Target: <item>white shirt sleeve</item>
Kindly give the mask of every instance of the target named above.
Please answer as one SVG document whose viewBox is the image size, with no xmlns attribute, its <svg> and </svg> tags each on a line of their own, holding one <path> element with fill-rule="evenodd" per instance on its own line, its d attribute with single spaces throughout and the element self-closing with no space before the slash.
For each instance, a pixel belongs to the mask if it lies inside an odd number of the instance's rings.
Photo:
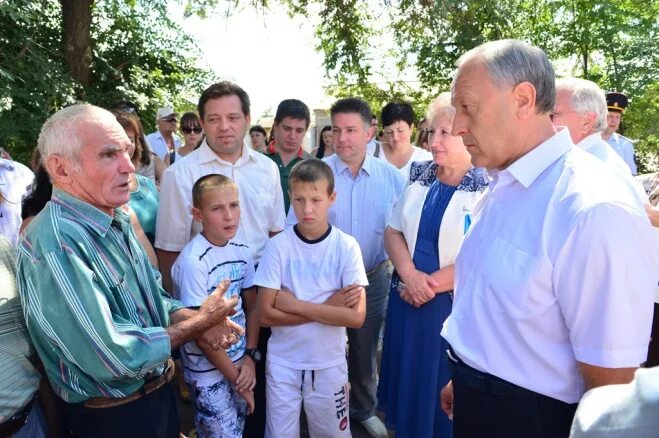
<svg viewBox="0 0 659 438">
<path fill-rule="evenodd" d="M 557 300 L 565 319 L 575 356 L 578 361 L 591 365 L 610 368 L 637 367 L 645 360 L 652 321 L 654 294 L 657 283 L 659 268 L 656 237 L 648 222 L 647 218 L 620 205 L 603 204 L 591 208 L 581 216 L 561 248 L 555 262 L 553 280 Z"/>
<path fill-rule="evenodd" d="M 286 216 L 284 204 L 283 193 L 279 172 L 274 162 L 270 160 L 272 165 L 271 168 L 275 170 L 271 174 L 271 187 L 275 192 L 275 200 L 272 221 L 269 230 L 271 232 L 278 232 L 284 230 L 286 223 Z"/>
<path fill-rule="evenodd" d="M 172 268 L 172 280 L 174 284 L 175 290 L 178 290 L 181 302 L 187 307 L 197 307 L 201 305 L 208 296 L 208 292 L 206 289 L 206 282 L 208 274 L 205 270 L 204 265 L 200 263 L 192 257 L 188 257 L 177 262 L 176 269 Z"/>
<path fill-rule="evenodd" d="M 159 208 L 156 222 L 155 247 L 167 251 L 180 252 L 188 242 L 191 236 L 192 220 L 192 202 L 191 187 L 178 175 L 174 172 L 174 168 L 170 167 L 164 172 L 161 184 Z"/>
<path fill-rule="evenodd" d="M 369 284 L 365 270 L 361 252 L 359 245 L 354 238 L 350 237 L 346 246 L 344 254 L 344 265 L 341 273 L 342 277 L 341 285 L 344 287 L 355 284 L 363 286 L 368 286 Z"/>
<path fill-rule="evenodd" d="M 410 186 L 406 184 L 406 186 L 401 193 L 397 201 L 394 206 L 393 210 L 389 218 L 387 225 L 395 230 L 402 231 L 403 226 L 402 223 L 403 206 L 404 206 L 406 196 L 408 192 L 407 188 Z"/>
<path fill-rule="evenodd" d="M 246 262 L 243 282 L 242 287 L 244 289 L 250 288 L 254 286 L 255 274 L 254 262 L 248 250 L 243 250 L 243 256 Z"/>
<path fill-rule="evenodd" d="M 255 285 L 267 288 L 278 290 L 281 288 L 282 280 L 282 270 L 280 254 L 276 244 L 271 238 L 265 246 L 254 280 Z"/>
</svg>

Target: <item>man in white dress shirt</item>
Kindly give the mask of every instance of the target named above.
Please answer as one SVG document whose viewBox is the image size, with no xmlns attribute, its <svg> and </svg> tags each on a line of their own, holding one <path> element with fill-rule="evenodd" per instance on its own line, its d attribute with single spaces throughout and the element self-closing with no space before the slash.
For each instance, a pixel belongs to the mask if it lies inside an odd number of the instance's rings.
<svg viewBox="0 0 659 438">
<path fill-rule="evenodd" d="M 441 392 L 442 407 L 454 419 L 454 437 L 567 437 L 578 401 L 588 388 L 631 381 L 635 369 L 645 360 L 652 318 L 652 305 L 659 267 L 656 238 L 632 182 L 609 171 L 604 162 L 574 146 L 566 129 L 557 131 L 549 118 L 555 103 L 555 75 L 545 52 L 522 41 L 504 40 L 484 44 L 461 56 L 452 87 L 452 99 L 456 112 L 452 135 L 461 135 L 476 167 L 486 167 L 492 176 L 489 192 L 475 211 L 472 224 L 456 260 L 454 307 L 441 332 L 451 346 L 448 355 L 453 368 L 453 381 Z"/>
<path fill-rule="evenodd" d="M 593 82 L 578 78 L 564 78 L 556 80 L 556 103 L 551 114 L 552 122 L 556 127 L 565 126 L 568 130 L 573 142 L 580 148 L 592 154 L 608 164 L 623 175 L 631 176 L 630 169 L 624 161 L 602 137 L 602 132 L 607 128 L 607 106 L 604 92 Z"/>
<path fill-rule="evenodd" d="M 250 106 L 248 94 L 237 85 L 227 82 L 221 82 L 211 86 L 203 92 L 199 100 L 198 109 L 206 137 L 200 147 L 166 170 L 161 184 L 160 199 L 155 242 L 165 289 L 171 290 L 171 280 L 170 269 L 179 253 L 191 238 L 201 231 L 199 224 L 192 220 L 192 186 L 200 177 L 213 173 L 225 175 L 233 180 L 239 187 L 239 201 L 243 212 L 237 234 L 239 241 L 246 242 L 256 265 L 268 237 L 284 229 L 285 221 L 283 199 L 278 170 L 273 161 L 243 144 L 243 140 L 250 125 Z"/>
</svg>

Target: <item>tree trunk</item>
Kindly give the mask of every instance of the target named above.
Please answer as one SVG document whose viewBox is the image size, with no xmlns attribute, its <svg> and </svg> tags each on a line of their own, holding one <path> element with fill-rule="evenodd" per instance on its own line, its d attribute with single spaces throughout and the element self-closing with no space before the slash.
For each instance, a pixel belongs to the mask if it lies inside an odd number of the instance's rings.
<svg viewBox="0 0 659 438">
<path fill-rule="evenodd" d="M 63 44 L 65 59 L 69 68 L 69 72 L 73 79 L 83 86 L 83 93 L 85 88 L 89 86 L 91 81 L 91 66 L 92 56 L 90 30 L 92 15 L 92 5 L 94 0 L 60 0 L 62 12 L 63 40 Z"/>
</svg>

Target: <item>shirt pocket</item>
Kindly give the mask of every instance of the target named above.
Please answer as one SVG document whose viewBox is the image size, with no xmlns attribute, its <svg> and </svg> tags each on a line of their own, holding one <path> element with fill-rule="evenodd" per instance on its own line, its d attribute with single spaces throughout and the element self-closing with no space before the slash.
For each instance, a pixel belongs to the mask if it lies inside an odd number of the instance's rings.
<svg viewBox="0 0 659 438">
<path fill-rule="evenodd" d="M 528 320 L 537 317 L 546 311 L 555 301 L 551 278 L 552 270 L 549 262 L 529 254 L 497 236 L 487 252 L 482 272 L 482 287 L 479 291 L 483 300 L 487 303 L 489 309 L 501 313 L 505 313 L 517 320 Z"/>
</svg>

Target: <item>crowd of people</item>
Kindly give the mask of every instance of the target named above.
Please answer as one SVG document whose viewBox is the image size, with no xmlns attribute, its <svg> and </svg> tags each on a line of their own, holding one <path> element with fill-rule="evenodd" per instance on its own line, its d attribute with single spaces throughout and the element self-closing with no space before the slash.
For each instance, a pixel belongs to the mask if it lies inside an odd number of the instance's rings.
<svg viewBox="0 0 659 438">
<path fill-rule="evenodd" d="M 375 116 L 367 102 L 357 97 L 338 99 L 330 108 L 331 125 L 318 129 L 318 147 L 308 152 L 302 145 L 312 122 L 309 109 L 300 99 L 285 99 L 278 105 L 271 132 L 251 123 L 249 95 L 231 81 L 212 84 L 200 95 L 196 111 L 179 115 L 169 106 L 156 111 L 157 131 L 145 136 L 138 109 L 131 102 L 119 102 L 107 109 L 80 102 L 55 112 L 43 125 L 30 167 L 0 157 L 0 437 L 178 437 L 186 433 L 179 420 L 179 402 L 188 401 L 194 408 L 194 433 L 200 437 L 350 437 L 357 424 L 371 436 L 426 437 L 658 437 L 659 374 L 658 321 L 659 245 L 658 175 L 635 177 L 633 143 L 617 132 L 628 101 L 623 93 L 606 93 L 590 80 L 556 77 L 549 59 L 541 49 L 513 39 L 481 44 L 460 57 L 450 91 L 439 94 L 421 118 L 407 102 L 390 102 Z"/>
</svg>

